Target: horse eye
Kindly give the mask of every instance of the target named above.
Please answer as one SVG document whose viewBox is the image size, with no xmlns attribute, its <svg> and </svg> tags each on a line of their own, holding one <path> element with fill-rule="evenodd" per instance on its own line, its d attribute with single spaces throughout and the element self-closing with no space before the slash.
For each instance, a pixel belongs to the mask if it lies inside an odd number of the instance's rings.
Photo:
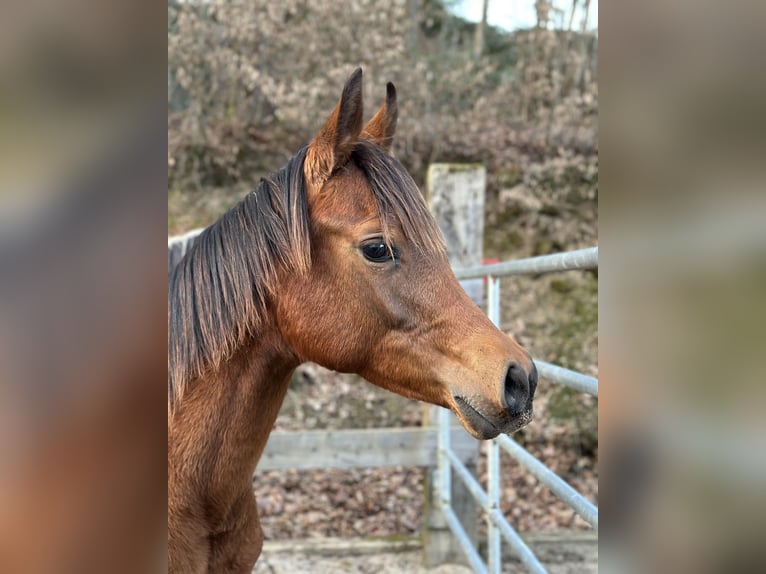
<svg viewBox="0 0 766 574">
<path fill-rule="evenodd" d="M 392 260 L 391 251 L 393 251 L 395 258 L 398 254 L 398 253 L 395 247 L 390 251 L 388 245 L 381 241 L 375 241 L 363 245 L 362 250 L 363 254 L 367 260 L 377 263 L 381 263 Z"/>
</svg>

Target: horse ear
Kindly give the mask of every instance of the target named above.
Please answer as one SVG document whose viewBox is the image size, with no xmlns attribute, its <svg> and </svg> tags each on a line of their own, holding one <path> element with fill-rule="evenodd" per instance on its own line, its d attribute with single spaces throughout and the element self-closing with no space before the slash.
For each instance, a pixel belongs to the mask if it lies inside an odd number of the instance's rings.
<svg viewBox="0 0 766 574">
<path fill-rule="evenodd" d="M 362 137 L 371 141 L 382 147 L 390 153 L 393 142 L 398 116 L 398 110 L 395 86 L 390 82 L 386 86 L 387 90 L 386 101 L 384 103 L 365 127 L 362 133 Z"/>
<path fill-rule="evenodd" d="M 357 68 L 351 75 L 345 85 L 340 99 L 334 110 L 323 127 L 308 148 L 306 159 L 305 170 L 307 179 L 319 190 L 335 169 L 343 166 L 348 160 L 358 140 L 362 129 L 363 113 L 362 82 L 362 68 Z"/>
</svg>

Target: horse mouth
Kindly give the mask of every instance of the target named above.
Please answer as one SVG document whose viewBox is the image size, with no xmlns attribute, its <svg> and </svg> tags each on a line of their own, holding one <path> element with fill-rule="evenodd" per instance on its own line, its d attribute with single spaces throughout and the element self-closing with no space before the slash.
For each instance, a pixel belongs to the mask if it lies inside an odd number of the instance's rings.
<svg viewBox="0 0 766 574">
<path fill-rule="evenodd" d="M 533 413 L 531 405 L 519 415 L 512 418 L 506 415 L 501 418 L 492 420 L 468 402 L 465 398 L 457 395 L 453 397 L 457 413 L 467 431 L 478 440 L 488 440 L 494 438 L 500 434 L 510 434 L 519 430 L 528 424 L 533 419 Z"/>
</svg>

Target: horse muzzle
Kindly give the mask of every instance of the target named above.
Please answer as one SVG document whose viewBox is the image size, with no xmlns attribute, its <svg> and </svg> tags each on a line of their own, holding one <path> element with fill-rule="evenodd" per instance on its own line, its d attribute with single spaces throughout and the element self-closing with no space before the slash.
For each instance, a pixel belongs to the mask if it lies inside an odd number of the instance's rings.
<svg viewBox="0 0 766 574">
<path fill-rule="evenodd" d="M 452 403 L 453 409 L 469 433 L 478 439 L 483 440 L 491 439 L 503 433 L 510 434 L 519 430 L 528 424 L 533 419 L 533 399 L 538 380 L 537 370 L 533 363 L 528 373 L 517 362 L 512 362 L 507 368 L 500 394 L 500 408 L 496 405 L 490 405 L 484 400 L 477 398 L 471 398 L 458 394 L 452 396 Z"/>
</svg>

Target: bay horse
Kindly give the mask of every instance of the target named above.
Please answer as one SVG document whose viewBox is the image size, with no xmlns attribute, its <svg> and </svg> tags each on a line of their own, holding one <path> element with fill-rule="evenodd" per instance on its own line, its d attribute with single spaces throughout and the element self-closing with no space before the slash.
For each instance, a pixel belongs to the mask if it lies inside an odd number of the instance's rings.
<svg viewBox="0 0 766 574">
<path fill-rule="evenodd" d="M 249 573 L 261 551 L 263 539 L 251 480 L 296 367 L 307 360 L 340 372 L 357 373 L 370 382 L 401 395 L 451 409 L 471 435 L 482 440 L 518 430 L 531 419 L 537 373 L 528 351 L 494 326 L 460 286 L 449 265 L 442 235 L 413 180 L 390 152 L 398 115 L 395 87 L 388 82 L 385 102 L 369 122 L 363 126 L 362 71 L 357 68 L 347 81 L 338 104 L 314 140 L 197 238 L 169 277 L 168 474 L 168 564 L 171 574 Z"/>
</svg>

